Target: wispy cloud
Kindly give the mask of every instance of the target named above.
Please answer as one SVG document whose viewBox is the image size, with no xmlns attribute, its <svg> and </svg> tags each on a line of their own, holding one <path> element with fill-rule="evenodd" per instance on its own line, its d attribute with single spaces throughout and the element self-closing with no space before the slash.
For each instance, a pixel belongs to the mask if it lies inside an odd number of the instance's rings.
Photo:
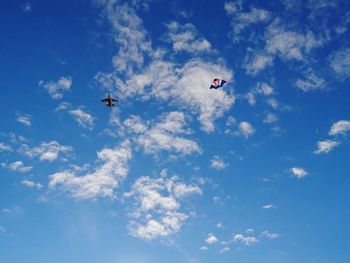
<svg viewBox="0 0 350 263">
<path fill-rule="evenodd" d="M 210 163 L 211 167 L 217 170 L 221 170 L 226 168 L 229 165 L 223 161 L 218 155 L 215 155 L 210 161 Z"/>
<path fill-rule="evenodd" d="M 186 109 L 187 112 L 197 115 L 204 131 L 211 132 L 215 131 L 214 121 L 219 118 L 232 107 L 235 101 L 235 97 L 231 94 L 227 94 L 223 89 L 213 91 L 208 89 L 214 75 L 229 80 L 232 78 L 232 73 L 223 66 L 199 60 L 192 60 L 179 68 L 175 63 L 163 61 L 155 61 L 150 64 L 139 74 L 134 75 L 128 80 L 119 82 L 117 89 L 120 97 L 130 97 L 134 98 L 138 95 L 140 99 L 145 100 L 154 99 L 162 101 L 168 101 L 182 109 Z M 103 75 L 99 74 L 99 80 L 110 88 L 114 88 L 113 80 L 106 80 L 107 75 Z"/>
<path fill-rule="evenodd" d="M 252 236 L 245 236 L 241 234 L 236 234 L 233 238 L 233 240 L 234 242 L 248 246 L 252 246 L 258 243 L 259 241 L 256 237 Z"/>
<path fill-rule="evenodd" d="M 75 121 L 82 127 L 92 130 L 94 126 L 94 117 L 90 114 L 86 112 L 81 109 L 72 109 L 74 110 L 69 110 L 69 113 L 73 116 Z"/>
<path fill-rule="evenodd" d="M 49 162 L 56 160 L 62 155 L 67 156 L 74 149 L 70 146 L 66 146 L 62 145 L 56 141 L 51 141 L 49 142 L 44 142 L 38 146 L 36 147 L 31 148 L 27 145 L 26 144 L 22 144 L 19 149 L 19 152 L 24 154 L 32 158 L 37 157 L 38 157 L 40 161 L 51 161 Z"/>
<path fill-rule="evenodd" d="M 59 104 L 59 106 L 54 110 L 57 111 L 63 111 L 68 112 L 81 127 L 86 128 L 92 130 L 94 126 L 95 117 L 93 116 L 89 113 L 82 109 L 82 107 L 77 108 L 73 108 L 71 104 L 66 102 L 63 102 Z"/>
<path fill-rule="evenodd" d="M 26 3 L 21 6 L 22 10 L 26 13 L 31 13 L 32 11 L 32 4 L 28 2 Z"/>
<path fill-rule="evenodd" d="M 261 207 L 264 209 L 269 209 L 276 208 L 276 206 L 272 204 L 268 204 Z"/>
<path fill-rule="evenodd" d="M 126 73 L 127 75 L 131 75 L 144 64 L 145 57 L 149 55 L 157 55 L 152 51 L 151 43 L 147 38 L 147 32 L 144 27 L 141 19 L 137 15 L 135 9 L 131 6 L 127 4 L 122 4 L 118 1 L 97 1 L 104 9 L 104 13 L 113 28 L 114 39 L 119 49 L 117 54 L 113 58 L 113 65 L 116 72 L 122 73 Z"/>
<path fill-rule="evenodd" d="M 150 42 L 147 39 L 148 33 L 144 28 L 141 20 L 136 14 L 135 10 L 131 7 L 127 5 L 117 6 L 113 4 L 108 4 L 106 8 L 108 16 L 114 27 L 115 38 L 118 44 L 119 50 L 117 55 L 113 61 L 115 68 L 112 72 L 108 73 L 101 72 L 95 77 L 104 87 L 115 91 L 119 97 L 125 99 L 130 98 L 134 99 L 147 100 L 154 99 L 162 102 L 167 101 L 181 109 L 185 109 L 188 113 L 196 115 L 204 131 L 211 132 L 215 131 L 214 121 L 219 118 L 232 107 L 235 101 L 235 97 L 224 90 L 209 90 L 209 86 L 214 76 L 230 81 L 233 75 L 232 71 L 225 67 L 223 63 L 213 63 L 206 58 L 204 61 L 199 58 L 193 58 L 181 63 L 171 61 L 173 56 L 167 56 L 167 50 L 161 49 L 153 49 Z M 181 32 L 186 29 L 176 23 L 172 26 Z M 186 39 L 186 43 L 191 47 L 192 40 Z M 177 48 L 180 50 L 185 47 L 180 44 Z M 173 36 L 174 37 L 180 32 L 176 31 Z M 184 26 L 190 27 L 194 30 L 193 26 Z M 206 43 L 203 39 L 199 41 Z M 198 40 L 195 37 L 193 41 Z M 125 32 L 131 33 L 126 35 Z M 124 72 L 124 76 L 120 75 Z"/>
<path fill-rule="evenodd" d="M 325 140 L 323 141 L 318 141 L 317 144 L 317 150 L 314 151 L 315 154 L 329 153 L 331 151 L 337 146 L 339 145 L 339 143 L 338 141 L 330 140 Z"/>
<path fill-rule="evenodd" d="M 218 223 L 214 226 L 219 229 L 223 229 L 224 227 L 223 223 Z"/>
<path fill-rule="evenodd" d="M 240 134 L 247 138 L 251 136 L 255 133 L 255 129 L 254 128 L 249 122 L 243 121 L 244 122 L 240 122 L 239 126 L 239 130 Z"/>
<path fill-rule="evenodd" d="M 208 250 L 208 247 L 207 246 L 203 246 L 199 248 L 201 249 L 200 250 L 204 251 Z"/>
<path fill-rule="evenodd" d="M 56 81 L 44 82 L 43 80 L 39 81 L 39 86 L 43 87 L 49 94 L 53 99 L 59 99 L 63 98 L 63 94 L 66 92 L 71 90 L 72 80 L 73 79 L 69 76 L 67 77 L 62 77 L 60 78 Z"/>
<path fill-rule="evenodd" d="M 16 120 L 20 123 L 26 126 L 31 126 L 31 116 L 29 115 L 22 114 L 18 114 Z"/>
<path fill-rule="evenodd" d="M 184 113 L 180 112 L 171 112 L 169 113 L 165 113 L 160 116 L 160 120 L 155 122 L 153 125 L 146 122 L 137 116 L 132 116 L 123 122 L 124 126 L 132 133 L 136 134 L 136 138 L 135 140 L 138 145 L 142 146 L 145 152 L 155 154 L 161 151 L 166 151 L 186 155 L 194 153 L 201 153 L 201 149 L 195 141 L 178 136 L 189 134 L 189 130 L 185 129 L 187 125 Z"/>
<path fill-rule="evenodd" d="M 3 143 L 0 143 L 0 152 L 11 151 L 13 150 L 11 146 L 7 144 Z"/>
<path fill-rule="evenodd" d="M 305 34 L 290 30 L 285 29 L 280 19 L 276 18 L 269 26 L 266 33 L 266 45 L 265 50 L 269 53 L 273 55 L 277 55 L 284 60 L 304 60 L 306 54 L 307 54 L 316 47 L 320 47 L 324 44 L 321 39 L 317 39 L 313 32 L 307 30 Z"/>
<path fill-rule="evenodd" d="M 23 143 L 29 141 L 26 138 L 21 135 L 19 135 L 13 132 L 9 132 L 7 136 L 9 137 L 9 141 L 14 144 L 16 144 Z"/>
<path fill-rule="evenodd" d="M 342 77 L 350 77 L 350 48 L 345 48 L 347 49 L 340 50 L 335 52 L 331 55 L 329 59 L 330 63 L 330 67 L 332 68 L 335 73 Z"/>
<path fill-rule="evenodd" d="M 49 186 L 50 189 L 60 188 L 62 191 L 70 193 L 74 199 L 95 199 L 98 197 L 105 197 L 114 198 L 115 196 L 114 190 L 119 187 L 120 182 L 128 175 L 128 161 L 131 159 L 132 155 L 129 141 L 125 141 L 120 146 L 113 149 L 105 148 L 97 153 L 98 161 L 102 163 L 92 172 L 82 175 L 78 175 L 79 169 L 73 169 L 55 173 L 50 175 Z"/>
<path fill-rule="evenodd" d="M 278 115 L 274 113 L 268 113 L 263 121 L 265 123 L 271 124 L 277 122 L 278 120 Z"/>
<path fill-rule="evenodd" d="M 303 79 L 298 79 L 296 80 L 296 84 L 297 88 L 305 92 L 311 91 L 314 90 L 321 90 L 325 88 L 326 83 L 324 79 L 318 76 L 313 72 L 312 71 L 308 71 L 305 75 Z"/>
<path fill-rule="evenodd" d="M 290 173 L 293 174 L 291 175 L 299 179 L 305 177 L 309 175 L 309 173 L 304 169 L 300 167 L 294 167 L 290 169 Z"/>
<path fill-rule="evenodd" d="M 162 238 L 170 236 L 180 231 L 183 223 L 190 215 L 181 209 L 181 203 L 188 196 L 202 193 L 201 189 L 196 185 L 192 184 L 186 184 L 180 180 L 180 178 L 176 176 L 169 177 L 164 169 L 159 178 L 152 178 L 148 176 L 140 176 L 133 185 L 131 191 L 123 195 L 128 199 L 132 198 L 134 201 L 134 208 L 130 214 L 129 230 L 131 235 L 132 235 L 145 240 L 150 240 L 158 238 Z"/>
<path fill-rule="evenodd" d="M 256 51 L 248 54 L 243 65 L 244 69 L 245 68 L 247 73 L 251 75 L 256 75 L 256 74 L 272 64 L 273 62 L 273 56 L 272 56 L 268 54 L 263 51 Z"/>
<path fill-rule="evenodd" d="M 11 216 L 11 217 L 15 216 L 19 216 L 24 214 L 25 212 L 25 211 L 22 207 L 15 205 L 14 206 L 6 208 L 4 208 L 2 209 L 2 213 L 7 216 Z"/>
<path fill-rule="evenodd" d="M 172 49 L 176 52 L 184 51 L 190 53 L 195 53 L 207 51 L 211 50 L 211 45 L 207 39 L 203 38 L 197 38 L 197 31 L 193 24 L 189 23 L 182 25 L 175 21 L 174 21 L 166 25 L 168 31 L 164 39 L 172 43 Z"/>
<path fill-rule="evenodd" d="M 205 241 L 206 243 L 210 245 L 218 242 L 219 241 L 215 235 L 211 233 L 211 235 L 210 233 Z"/>
<path fill-rule="evenodd" d="M 341 135 L 346 135 L 350 130 L 350 121 L 346 120 L 340 120 L 333 124 L 332 125 L 328 134 L 332 136 Z"/>
<path fill-rule="evenodd" d="M 274 89 L 268 83 L 262 82 L 258 82 L 255 88 L 252 89 L 247 93 L 243 96 L 248 100 L 248 103 L 252 106 L 254 106 L 256 103 L 257 97 L 263 97 L 272 99 L 271 98 L 271 97 L 274 93 Z"/>
<path fill-rule="evenodd" d="M 349 27 L 348 24 L 349 26 L 350 20 L 350 11 L 346 12 L 345 14 L 338 25 L 335 28 L 336 33 L 339 34 L 343 34 L 347 32 Z"/>
<path fill-rule="evenodd" d="M 224 247 L 218 252 L 220 253 L 224 253 L 230 251 L 230 247 L 224 246 L 226 247 Z"/>
<path fill-rule="evenodd" d="M 271 240 L 278 239 L 280 236 L 280 234 L 276 233 L 272 233 L 266 230 L 266 231 L 261 232 L 260 236 L 263 238 Z"/>
<path fill-rule="evenodd" d="M 26 173 L 32 170 L 33 167 L 31 166 L 25 166 L 22 161 L 17 161 L 13 162 L 7 165 L 8 168 L 12 171 L 24 173 Z"/>
<path fill-rule="evenodd" d="M 270 14 L 268 10 L 260 9 L 255 7 L 251 7 L 249 11 L 245 12 L 241 3 L 238 1 L 236 2 L 225 2 L 224 6 L 227 13 L 232 19 L 231 24 L 233 32 L 232 36 L 234 41 L 238 42 L 240 39 L 239 35 L 248 28 L 256 24 L 261 23 L 267 22 L 270 18 Z"/>
<path fill-rule="evenodd" d="M 33 181 L 29 180 L 22 180 L 21 183 L 22 186 L 24 186 L 28 188 L 35 189 L 39 190 L 43 188 L 43 185 L 41 183 L 37 183 Z"/>
</svg>

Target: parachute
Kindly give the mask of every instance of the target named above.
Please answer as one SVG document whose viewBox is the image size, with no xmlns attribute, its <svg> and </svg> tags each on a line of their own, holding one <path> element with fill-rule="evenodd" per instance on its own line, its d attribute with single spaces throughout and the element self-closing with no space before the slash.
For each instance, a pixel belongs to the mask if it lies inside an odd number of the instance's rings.
<svg viewBox="0 0 350 263">
<path fill-rule="evenodd" d="M 227 81 L 216 78 L 214 79 L 213 79 L 212 83 L 209 89 L 217 89 L 221 87 L 223 87 L 223 86 Z"/>
</svg>

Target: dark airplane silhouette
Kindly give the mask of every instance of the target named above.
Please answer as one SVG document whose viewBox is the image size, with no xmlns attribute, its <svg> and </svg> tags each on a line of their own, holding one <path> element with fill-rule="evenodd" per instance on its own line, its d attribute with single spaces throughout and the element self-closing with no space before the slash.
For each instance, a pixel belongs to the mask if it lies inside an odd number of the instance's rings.
<svg viewBox="0 0 350 263">
<path fill-rule="evenodd" d="M 107 107 L 111 107 L 115 106 L 114 102 L 118 102 L 119 101 L 111 97 L 110 96 L 108 93 L 108 97 L 100 101 L 104 102 L 108 102 L 105 104 Z"/>
</svg>

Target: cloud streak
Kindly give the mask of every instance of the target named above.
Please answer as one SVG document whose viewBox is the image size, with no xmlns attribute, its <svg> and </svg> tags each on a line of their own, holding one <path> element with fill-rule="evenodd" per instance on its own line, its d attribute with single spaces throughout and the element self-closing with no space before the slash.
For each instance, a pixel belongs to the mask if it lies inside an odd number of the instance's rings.
<svg viewBox="0 0 350 263">
<path fill-rule="evenodd" d="M 97 153 L 98 160 L 101 164 L 96 167 L 94 171 L 83 175 L 78 175 L 76 170 L 66 170 L 61 172 L 57 172 L 49 176 L 49 187 L 51 190 L 58 188 L 65 192 L 69 193 L 74 199 L 94 199 L 101 197 L 116 198 L 115 191 L 128 174 L 128 162 L 131 158 L 132 154 L 129 141 L 124 141 L 120 146 L 112 149 L 108 148 L 103 149 Z"/>
</svg>

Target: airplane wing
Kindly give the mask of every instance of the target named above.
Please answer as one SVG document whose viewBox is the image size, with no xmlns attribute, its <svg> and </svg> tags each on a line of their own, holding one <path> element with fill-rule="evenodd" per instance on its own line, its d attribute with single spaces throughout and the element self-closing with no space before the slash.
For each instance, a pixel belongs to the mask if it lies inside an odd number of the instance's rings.
<svg viewBox="0 0 350 263">
<path fill-rule="evenodd" d="M 103 102 L 108 102 L 108 98 L 104 98 L 106 99 L 100 100 Z"/>
</svg>

